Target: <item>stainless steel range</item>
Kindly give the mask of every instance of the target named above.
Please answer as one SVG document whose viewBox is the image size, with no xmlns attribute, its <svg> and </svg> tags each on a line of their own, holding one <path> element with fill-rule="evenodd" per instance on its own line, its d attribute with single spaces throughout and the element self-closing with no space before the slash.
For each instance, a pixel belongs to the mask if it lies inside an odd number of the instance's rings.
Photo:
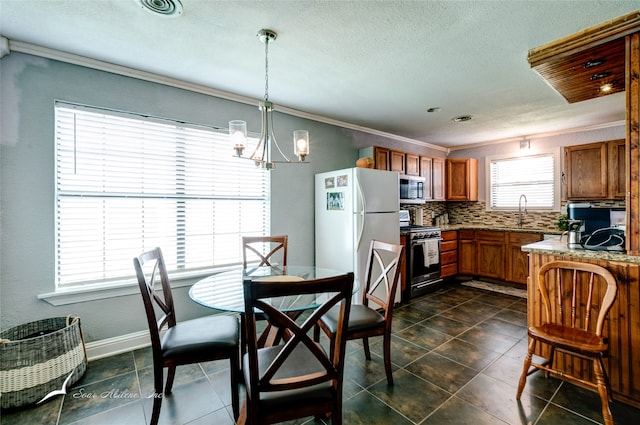
<svg viewBox="0 0 640 425">
<path fill-rule="evenodd" d="M 406 275 L 407 289 L 406 287 L 405 298 L 413 298 L 429 292 L 435 284 L 442 282 L 440 275 L 441 268 L 440 261 L 440 253 L 441 231 L 439 227 L 408 225 L 408 211 L 401 209 L 400 224 L 400 232 L 408 237 L 405 248 L 406 254 L 406 264 L 407 268 Z"/>
</svg>

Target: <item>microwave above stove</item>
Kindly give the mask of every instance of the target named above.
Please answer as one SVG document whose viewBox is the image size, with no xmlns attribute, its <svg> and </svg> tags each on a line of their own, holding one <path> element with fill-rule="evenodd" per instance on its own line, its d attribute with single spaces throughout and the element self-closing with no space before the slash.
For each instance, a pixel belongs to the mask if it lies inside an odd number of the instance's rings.
<svg viewBox="0 0 640 425">
<path fill-rule="evenodd" d="M 403 175 L 399 175 L 399 182 L 400 204 L 422 204 L 426 202 L 425 197 L 425 186 L 426 180 L 424 177 Z"/>
</svg>

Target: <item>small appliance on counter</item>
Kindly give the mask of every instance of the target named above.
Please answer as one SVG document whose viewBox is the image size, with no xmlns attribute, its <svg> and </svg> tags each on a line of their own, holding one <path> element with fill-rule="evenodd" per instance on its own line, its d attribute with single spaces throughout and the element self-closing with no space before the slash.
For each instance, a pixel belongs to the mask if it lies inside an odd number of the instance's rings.
<svg viewBox="0 0 640 425">
<path fill-rule="evenodd" d="M 625 208 L 607 207 L 595 207 L 588 203 L 576 203 L 567 205 L 568 218 L 570 224 L 580 221 L 583 223 L 582 233 L 568 230 L 568 243 L 570 248 L 583 248 L 587 250 L 610 251 L 625 251 L 625 227 L 624 222 L 625 212 Z M 579 245 L 575 246 L 577 240 Z"/>
<path fill-rule="evenodd" d="M 568 224 L 567 231 L 563 232 L 560 238 L 562 241 L 562 237 L 566 235 L 567 239 L 567 244 L 568 248 L 582 248 L 581 241 L 585 229 L 583 220 L 568 220 Z"/>
</svg>

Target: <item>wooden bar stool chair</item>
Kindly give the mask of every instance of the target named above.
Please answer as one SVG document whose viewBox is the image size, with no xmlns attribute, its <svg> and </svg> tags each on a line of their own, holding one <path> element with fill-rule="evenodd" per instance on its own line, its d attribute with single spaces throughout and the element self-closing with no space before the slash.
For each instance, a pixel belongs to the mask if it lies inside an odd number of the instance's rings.
<svg viewBox="0 0 640 425">
<path fill-rule="evenodd" d="M 609 406 L 611 400 L 611 391 L 603 361 L 609 354 L 608 338 L 603 335 L 605 320 L 617 294 L 617 287 L 615 277 L 605 268 L 592 264 L 569 261 L 554 261 L 541 266 L 538 277 L 538 287 L 544 306 L 545 318 L 542 324 L 529 326 L 528 331 L 529 341 L 528 352 L 525 358 L 516 398 L 520 399 L 528 375 L 539 369 L 570 381 L 578 382 L 584 385 L 597 389 L 602 402 L 602 412 L 605 425 L 613 425 L 613 418 Z M 591 362 L 593 377 L 576 376 L 570 372 L 576 368 L 577 357 Z M 544 352 L 548 351 L 547 360 L 538 364 L 531 360 L 539 342 Z M 558 362 L 555 356 L 556 352 L 567 354 L 564 362 Z M 561 368 L 561 363 L 569 364 L 569 368 Z"/>
</svg>

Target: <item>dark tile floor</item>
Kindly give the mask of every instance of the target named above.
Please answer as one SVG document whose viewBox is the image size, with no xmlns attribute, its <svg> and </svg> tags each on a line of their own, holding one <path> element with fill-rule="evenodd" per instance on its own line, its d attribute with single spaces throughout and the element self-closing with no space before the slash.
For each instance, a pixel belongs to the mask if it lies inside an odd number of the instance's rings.
<svg viewBox="0 0 640 425">
<path fill-rule="evenodd" d="M 395 386 L 387 386 L 381 356 L 381 339 L 372 340 L 373 361 L 365 361 L 360 343 L 349 341 L 344 391 L 344 421 L 345 425 L 464 424 L 602 424 L 599 398 L 596 394 L 552 378 L 547 379 L 538 372 L 530 377 L 520 403 L 515 400 L 516 386 L 526 348 L 526 303 L 524 299 L 464 286 L 455 285 L 440 289 L 401 306 L 395 310 L 392 349 Z M 149 422 L 152 400 L 146 397 L 152 392 L 152 381 L 150 349 L 143 349 L 90 362 L 86 374 L 67 394 L 35 408 L 2 413 L 1 424 L 44 424 L 61 425 L 74 424 L 143 425 Z M 163 401 L 160 423 L 175 425 L 232 424 L 227 362 L 213 362 L 178 368 L 173 394 Z M 640 410 L 615 401 L 612 408 L 616 424 L 640 424 Z M 315 423 L 312 418 L 294 423 Z"/>
</svg>

